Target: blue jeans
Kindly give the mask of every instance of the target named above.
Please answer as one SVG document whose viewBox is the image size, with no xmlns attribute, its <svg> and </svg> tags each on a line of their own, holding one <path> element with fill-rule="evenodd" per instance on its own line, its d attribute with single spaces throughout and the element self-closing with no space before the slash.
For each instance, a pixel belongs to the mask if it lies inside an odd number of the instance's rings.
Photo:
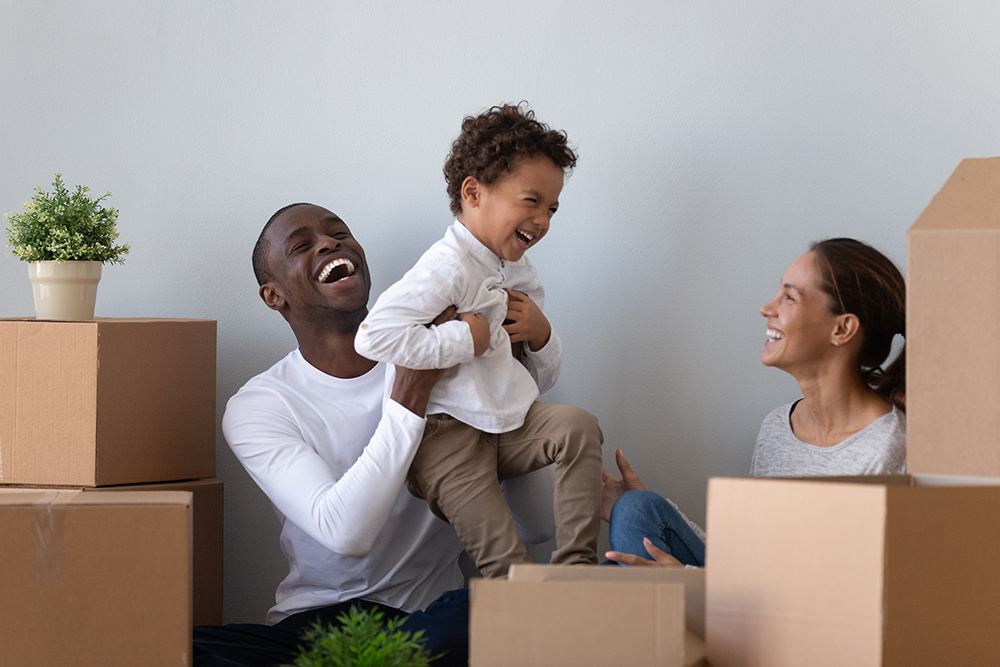
<svg viewBox="0 0 1000 667">
<path fill-rule="evenodd" d="M 669 502 L 654 492 L 642 490 L 626 492 L 617 500 L 612 510 L 609 533 L 610 543 L 613 550 L 646 558 L 650 557 L 643 543 L 643 538 L 649 538 L 656 547 L 673 556 L 685 565 L 705 566 L 705 544 Z"/>
</svg>

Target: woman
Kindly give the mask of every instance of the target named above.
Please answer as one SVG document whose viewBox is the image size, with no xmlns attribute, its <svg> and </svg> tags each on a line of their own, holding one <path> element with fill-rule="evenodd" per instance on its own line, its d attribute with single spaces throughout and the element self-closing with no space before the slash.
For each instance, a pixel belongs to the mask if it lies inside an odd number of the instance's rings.
<svg viewBox="0 0 1000 667">
<path fill-rule="evenodd" d="M 836 238 L 813 244 L 810 251 L 796 259 L 786 271 L 777 295 L 759 311 L 768 321 L 762 362 L 790 373 L 798 382 L 803 398 L 775 410 L 764 419 L 755 445 L 751 467 L 751 476 L 818 476 L 892 474 L 905 472 L 905 350 L 884 371 L 881 366 L 889 356 L 894 335 L 905 333 L 905 285 L 903 277 L 889 259 L 870 246 L 854 239 Z M 675 564 L 704 565 L 704 535 L 672 503 L 645 489 L 620 452 L 615 452 L 621 480 L 604 470 L 604 518 L 610 522 L 611 551 L 607 558 L 623 564 Z"/>
</svg>

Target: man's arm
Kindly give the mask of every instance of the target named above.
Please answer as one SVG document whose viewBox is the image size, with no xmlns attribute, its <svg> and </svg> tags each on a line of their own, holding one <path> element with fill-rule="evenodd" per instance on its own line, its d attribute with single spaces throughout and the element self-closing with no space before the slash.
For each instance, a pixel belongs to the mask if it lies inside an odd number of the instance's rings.
<svg viewBox="0 0 1000 667">
<path fill-rule="evenodd" d="M 425 420 L 394 401 L 388 401 L 376 430 L 358 458 L 344 470 L 336 470 L 304 440 L 295 418 L 280 396 L 268 389 L 256 387 L 242 390 L 230 402 L 223 420 L 225 436 L 235 454 L 253 479 L 281 513 L 319 543 L 337 553 L 352 557 L 361 557 L 367 554 L 392 511 L 414 454 L 422 436 Z"/>
</svg>

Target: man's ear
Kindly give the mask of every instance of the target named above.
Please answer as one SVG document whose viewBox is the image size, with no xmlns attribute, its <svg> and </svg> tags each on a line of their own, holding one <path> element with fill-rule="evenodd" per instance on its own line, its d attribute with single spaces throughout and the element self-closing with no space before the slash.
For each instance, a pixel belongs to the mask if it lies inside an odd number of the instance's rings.
<svg viewBox="0 0 1000 667">
<path fill-rule="evenodd" d="M 858 333 L 860 329 L 860 323 L 859 319 L 856 315 L 848 313 L 838 316 L 836 322 L 831 341 L 836 345 L 843 346 L 848 344 Z"/>
<path fill-rule="evenodd" d="M 462 202 L 464 208 L 475 208 L 479 205 L 484 187 L 478 180 L 471 176 L 467 176 L 463 182 L 460 191 Z"/>
<path fill-rule="evenodd" d="M 271 282 L 263 284 L 259 289 L 259 295 L 266 305 L 273 310 L 280 311 L 285 307 L 286 301 L 278 286 Z"/>
</svg>

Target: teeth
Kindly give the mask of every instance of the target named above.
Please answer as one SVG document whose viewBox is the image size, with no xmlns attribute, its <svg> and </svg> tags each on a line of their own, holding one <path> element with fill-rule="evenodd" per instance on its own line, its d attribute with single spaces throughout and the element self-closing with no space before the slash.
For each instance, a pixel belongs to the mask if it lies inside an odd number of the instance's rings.
<svg viewBox="0 0 1000 667">
<path fill-rule="evenodd" d="M 516 233 L 520 236 L 524 238 L 527 242 L 529 242 L 533 239 L 535 235 L 534 234 L 530 234 L 521 230 L 516 230 Z"/>
<path fill-rule="evenodd" d="M 771 329 L 767 329 L 766 335 L 769 341 L 773 341 L 780 340 L 784 338 L 784 334 L 778 331 Z"/>
<path fill-rule="evenodd" d="M 353 275 L 355 268 L 352 262 L 345 258 L 338 258 L 329 263 L 323 268 L 318 277 L 319 282 L 324 282 L 334 268 L 345 265 L 348 267 L 348 273 L 346 277 Z"/>
</svg>

